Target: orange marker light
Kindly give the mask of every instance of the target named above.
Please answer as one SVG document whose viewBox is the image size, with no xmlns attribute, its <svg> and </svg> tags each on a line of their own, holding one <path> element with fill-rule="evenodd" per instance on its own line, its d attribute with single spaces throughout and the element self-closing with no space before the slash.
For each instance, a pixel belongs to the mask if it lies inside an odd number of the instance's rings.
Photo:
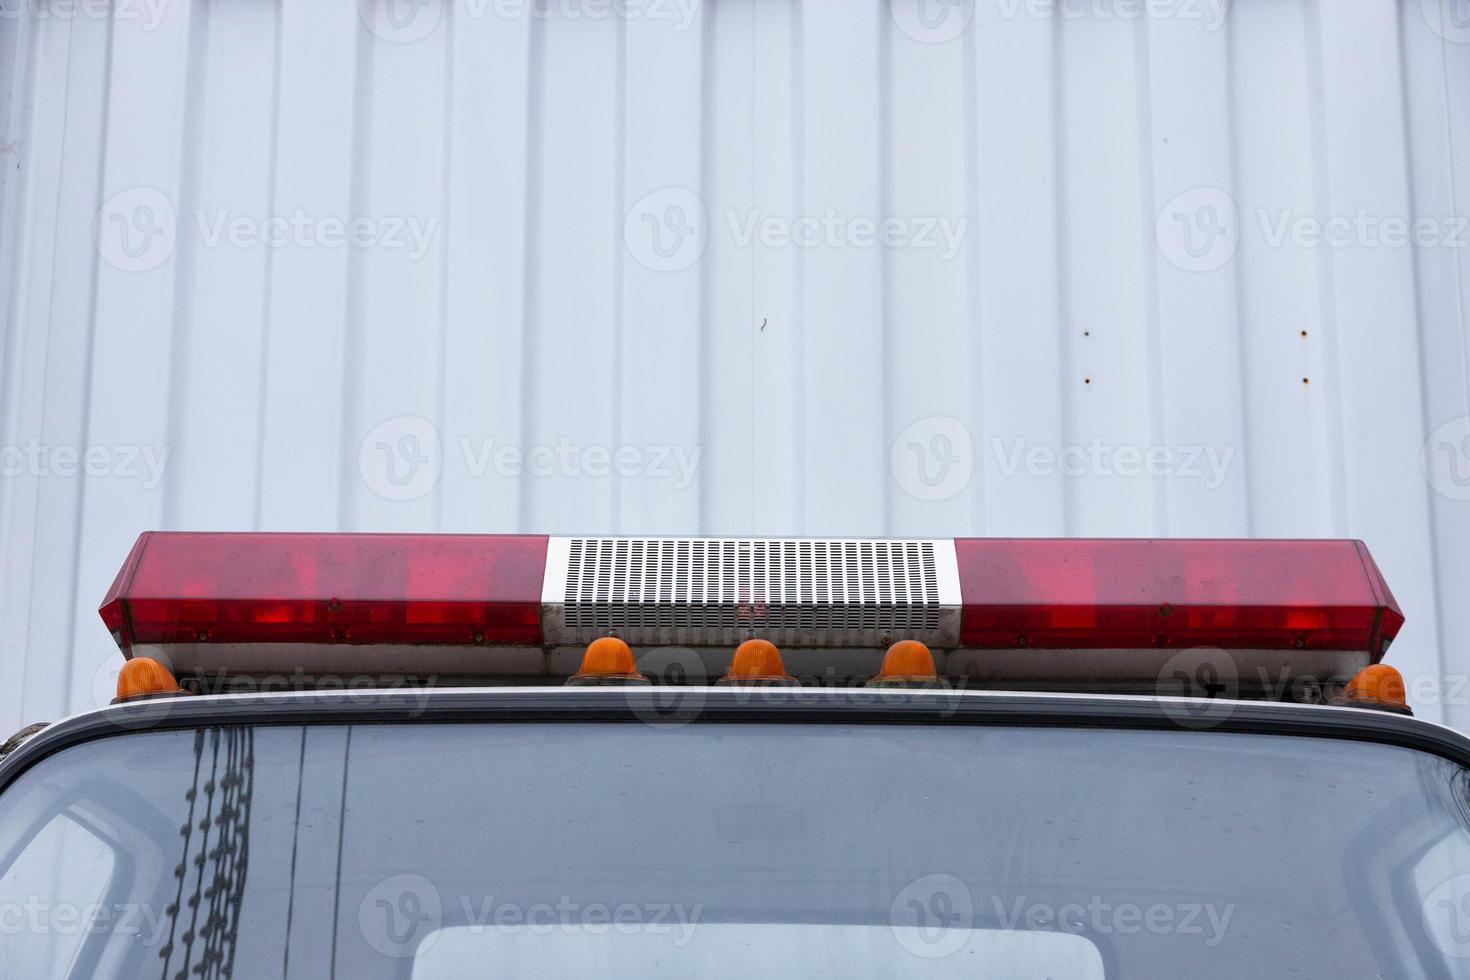
<svg viewBox="0 0 1470 980">
<path fill-rule="evenodd" d="M 741 643 L 735 651 L 728 671 L 717 683 L 722 686 L 742 685 L 749 686 L 796 686 L 796 679 L 787 674 L 778 648 L 769 641 L 761 639 L 750 639 Z"/>
<path fill-rule="evenodd" d="M 566 681 L 569 686 L 600 686 L 645 685 L 650 683 L 647 678 L 638 672 L 635 659 L 627 643 L 617 637 L 603 637 L 593 641 L 586 649 L 579 671 Z"/>
<path fill-rule="evenodd" d="M 937 674 L 933 655 L 927 646 L 921 642 L 913 640 L 902 640 L 891 645 L 885 654 L 878 676 L 867 682 L 869 687 L 935 688 L 945 686 Z"/>
<path fill-rule="evenodd" d="M 1405 683 L 1398 669 L 1385 664 L 1375 664 L 1364 668 L 1354 675 L 1341 696 L 1332 702 L 1338 705 L 1379 709 L 1405 714 L 1413 714 L 1407 703 Z"/>
<path fill-rule="evenodd" d="M 157 660 L 145 657 L 134 657 L 123 664 L 117 679 L 115 704 L 134 699 L 156 696 L 182 694 L 182 689 L 170 670 Z"/>
</svg>

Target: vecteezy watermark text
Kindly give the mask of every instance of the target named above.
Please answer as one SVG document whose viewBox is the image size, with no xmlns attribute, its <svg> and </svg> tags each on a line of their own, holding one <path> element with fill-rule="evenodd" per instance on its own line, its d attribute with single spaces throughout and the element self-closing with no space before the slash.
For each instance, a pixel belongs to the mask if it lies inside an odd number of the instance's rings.
<svg viewBox="0 0 1470 980">
<path fill-rule="evenodd" d="M 769 213 L 755 207 L 747 210 L 725 209 L 724 216 L 731 242 L 738 248 L 748 248 L 755 243 L 767 248 L 856 248 L 913 249 L 933 252 L 943 261 L 951 260 L 959 253 L 968 225 L 968 218 L 963 216 L 927 215 L 910 216 L 886 215 L 880 218 L 861 214 L 846 214 L 830 208 L 819 215 L 788 216 Z"/>
<path fill-rule="evenodd" d="M 173 256 L 181 234 L 186 234 L 192 217 L 195 247 L 206 249 L 370 249 L 400 252 L 414 262 L 426 257 L 438 235 L 440 223 L 438 215 L 360 213 L 348 214 L 314 213 L 299 207 L 283 214 L 249 214 L 226 208 L 198 207 L 180 216 L 171 197 L 156 187 L 136 186 L 110 195 L 93 218 L 93 237 L 99 256 L 110 265 L 125 272 L 147 272 L 160 267 Z"/>
<path fill-rule="evenodd" d="M 991 895 L 992 908 L 1002 928 L 1007 930 L 1056 931 L 1078 934 L 1111 935 L 1136 935 L 1140 934 L 1198 936 L 1206 948 L 1218 946 L 1224 939 L 1235 910 L 1234 903 L 1221 906 L 1211 903 L 1153 903 L 1142 905 L 1132 902 L 1111 902 L 1098 895 L 1090 896 L 1086 902 L 1070 902 L 1055 906 L 1042 902 L 1032 902 L 1022 895 L 1006 899 Z"/>
<path fill-rule="evenodd" d="M 1002 18 L 1012 20 L 1022 17 L 1044 20 L 1096 20 L 1100 21 L 1169 20 L 1198 23 L 1207 31 L 1218 31 L 1224 24 L 1230 0 L 994 0 Z"/>
<path fill-rule="evenodd" d="M 145 903 L 93 903 L 80 905 L 66 902 L 55 902 L 41 896 L 32 895 L 21 901 L 0 903 L 0 936 L 12 936 L 21 934 L 63 936 L 94 935 L 103 934 L 132 937 L 148 946 L 157 946 L 162 940 L 170 920 L 164 909 Z"/>
<path fill-rule="evenodd" d="M 431 880 L 419 874 L 401 874 L 384 879 L 368 890 L 359 904 L 358 921 L 361 934 L 371 947 L 387 957 L 419 956 L 439 934 L 448 908 L 454 920 L 462 923 L 473 933 L 494 933 L 504 935 L 604 935 L 608 934 L 668 936 L 673 947 L 688 945 L 704 908 L 700 904 L 689 906 L 677 903 L 618 903 L 578 902 L 563 894 L 554 901 L 508 902 L 491 895 L 477 896 L 462 895 L 448 901 Z"/>
<path fill-rule="evenodd" d="M 650 443 L 614 445 L 582 443 L 563 437 L 554 441 L 524 445 L 491 437 L 458 437 L 453 444 L 458 453 L 447 454 L 438 428 L 428 420 L 417 416 L 399 416 L 382 422 L 364 437 L 359 447 L 359 471 L 365 483 L 377 494 L 391 500 L 414 500 L 429 494 L 439 482 L 446 465 L 457 466 L 468 478 L 575 478 L 665 481 L 676 490 L 685 490 L 694 482 L 703 454 L 702 446 Z"/>
<path fill-rule="evenodd" d="M 85 20 L 136 22 L 143 32 L 154 30 L 161 22 L 163 13 L 170 0 L 0 0 L 0 21 L 25 19 L 66 21 Z"/>
<path fill-rule="evenodd" d="M 786 214 L 759 208 L 724 208 L 713 223 L 701 195 L 690 189 L 672 186 L 655 190 L 639 198 L 626 212 L 623 233 L 628 252 L 642 265 L 657 272 L 675 272 L 690 268 L 701 259 L 712 233 L 727 247 L 743 250 L 758 247 L 768 249 L 812 249 L 903 250 L 932 254 L 942 261 L 951 261 L 959 255 L 970 224 L 967 216 L 934 214 L 870 214 L 829 208 L 814 214 Z"/>
<path fill-rule="evenodd" d="M 1024 437 L 1008 441 L 995 437 L 992 446 L 1001 474 L 1009 478 L 1023 472 L 1040 478 L 1093 476 L 1107 478 L 1165 477 L 1202 480 L 1207 490 L 1215 490 L 1224 484 L 1236 454 L 1236 447 L 1155 445 L 1151 446 L 1109 445 L 1096 438 L 1083 445 L 1057 447 L 1031 444 Z"/>
<path fill-rule="evenodd" d="M 1379 215 L 1361 208 L 1349 214 L 1322 216 L 1286 209 L 1274 212 L 1257 208 L 1256 215 L 1263 239 L 1269 247 L 1276 248 L 1289 243 L 1300 248 L 1330 247 L 1401 248 L 1410 245 L 1420 248 L 1470 248 L 1470 218 L 1457 215 Z"/>
<path fill-rule="evenodd" d="M 1304 209 L 1256 207 L 1243 215 L 1232 195 L 1220 187 L 1200 186 L 1176 194 L 1165 203 L 1156 218 L 1155 235 L 1160 253 L 1173 265 L 1190 272 L 1212 272 L 1228 265 L 1244 240 L 1267 249 L 1295 248 L 1300 249 L 1470 249 L 1470 217 L 1459 214 L 1416 214 L 1358 208 L 1350 212 L 1316 213 Z"/>
<path fill-rule="evenodd" d="M 627 445 L 612 447 L 597 444 L 580 445 L 564 438 L 552 444 L 537 445 L 524 449 L 518 445 L 487 438 L 476 441 L 462 437 L 458 443 L 468 473 L 474 477 L 482 477 L 491 472 L 501 477 L 516 477 L 525 474 L 535 477 L 557 476 L 603 478 L 614 476 L 624 479 L 642 477 L 670 480 L 675 489 L 685 489 L 692 483 L 700 462 L 701 448 L 673 445 Z"/>
<path fill-rule="evenodd" d="M 99 446 L 52 446 L 31 438 L 21 445 L 0 445 L 0 477 L 11 478 L 26 476 L 41 478 L 112 478 L 138 480 L 144 489 L 155 489 L 162 480 L 171 448 L 137 445 Z"/>
<path fill-rule="evenodd" d="M 1224 941 L 1236 905 L 1198 902 L 1140 904 L 1132 901 L 1117 901 L 1099 894 L 1060 903 L 1033 900 L 1024 895 L 977 895 L 965 882 L 953 875 L 940 873 L 917 878 L 898 892 L 890 906 L 890 924 L 899 943 L 913 955 L 930 960 L 955 955 L 969 943 L 971 930 L 994 923 L 1004 930 L 1126 936 L 1144 934 L 1196 937 L 1210 949 Z"/>
<path fill-rule="evenodd" d="M 446 8 L 453 6 L 455 22 L 488 20 L 579 21 L 600 22 L 614 19 L 662 25 L 675 32 L 688 31 L 696 25 L 703 0 L 461 0 L 457 4 L 450 0 L 358 0 L 359 16 L 369 32 L 380 40 L 397 44 L 414 43 L 430 36 L 444 18 Z"/>
<path fill-rule="evenodd" d="M 349 218 L 333 215 L 312 215 L 299 207 L 285 215 L 261 217 L 231 212 L 227 209 L 201 209 L 195 209 L 194 216 L 201 243 L 210 249 L 224 244 L 237 248 L 280 248 L 291 246 L 302 248 L 378 248 L 404 251 L 410 260 L 418 260 L 428 252 L 439 224 L 438 216 L 386 215 L 356 215 Z"/>
</svg>

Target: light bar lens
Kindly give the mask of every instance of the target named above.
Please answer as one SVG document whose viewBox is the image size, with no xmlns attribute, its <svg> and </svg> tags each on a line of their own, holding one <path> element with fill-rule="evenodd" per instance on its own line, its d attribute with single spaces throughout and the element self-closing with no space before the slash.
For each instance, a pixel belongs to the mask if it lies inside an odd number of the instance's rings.
<svg viewBox="0 0 1470 980">
<path fill-rule="evenodd" d="M 957 539 L 955 545 L 962 603 L 960 643 L 969 648 L 1126 648 L 1212 646 L 1241 649 L 1284 649 L 1361 650 L 1379 657 L 1405 620 L 1362 541 L 1342 540 L 1032 539 Z"/>
<path fill-rule="evenodd" d="M 540 605 L 547 547 L 546 536 L 373 534 L 149 533 L 142 534 L 99 611 L 123 650 L 147 643 L 253 642 L 540 645 Z"/>
</svg>

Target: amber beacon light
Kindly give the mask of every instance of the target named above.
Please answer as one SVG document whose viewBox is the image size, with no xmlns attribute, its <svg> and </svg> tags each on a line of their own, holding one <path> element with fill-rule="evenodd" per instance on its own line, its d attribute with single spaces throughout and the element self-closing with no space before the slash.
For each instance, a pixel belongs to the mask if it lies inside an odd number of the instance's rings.
<svg viewBox="0 0 1470 980">
<path fill-rule="evenodd" d="M 183 694 L 182 689 L 171 671 L 158 661 L 147 657 L 137 657 L 124 663 L 118 674 L 114 704 L 138 699 Z"/>
<path fill-rule="evenodd" d="M 796 679 L 787 673 L 779 649 L 772 643 L 763 639 L 750 639 L 741 643 L 735 651 L 728 672 L 717 682 L 723 686 L 796 686 Z"/>
<path fill-rule="evenodd" d="M 586 649 L 579 671 L 566 681 L 569 686 L 612 686 L 645 685 L 650 683 L 648 679 L 638 672 L 633 654 L 627 643 L 615 637 L 604 637 L 593 641 Z"/>
</svg>

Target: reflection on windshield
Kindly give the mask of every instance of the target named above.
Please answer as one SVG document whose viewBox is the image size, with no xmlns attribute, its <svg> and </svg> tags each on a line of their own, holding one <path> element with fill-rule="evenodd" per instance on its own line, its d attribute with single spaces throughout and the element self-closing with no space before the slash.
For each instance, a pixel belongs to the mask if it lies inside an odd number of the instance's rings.
<svg viewBox="0 0 1470 980">
<path fill-rule="evenodd" d="M 1218 733 L 934 726 L 739 725 L 698 723 L 671 730 L 633 724 L 446 724 L 232 728 L 135 733 L 69 749 L 39 763 L 0 796 L 0 958 L 24 974 L 94 978 L 255 977 L 430 978 L 480 972 L 571 976 L 613 973 L 728 975 L 954 976 L 986 963 L 986 975 L 1091 977 L 1392 976 L 1470 976 L 1470 841 L 1464 815 L 1465 773 L 1450 762 L 1404 749 L 1345 741 Z"/>
<path fill-rule="evenodd" d="M 254 770 L 254 730 L 250 728 L 226 728 L 195 733 L 193 777 L 185 792 L 187 818 L 180 829 L 181 857 L 174 869 L 177 885 L 174 901 L 165 908 L 168 925 L 167 939 L 160 951 L 164 976 L 223 978 L 232 976 L 248 869 L 251 795 Z"/>
</svg>

